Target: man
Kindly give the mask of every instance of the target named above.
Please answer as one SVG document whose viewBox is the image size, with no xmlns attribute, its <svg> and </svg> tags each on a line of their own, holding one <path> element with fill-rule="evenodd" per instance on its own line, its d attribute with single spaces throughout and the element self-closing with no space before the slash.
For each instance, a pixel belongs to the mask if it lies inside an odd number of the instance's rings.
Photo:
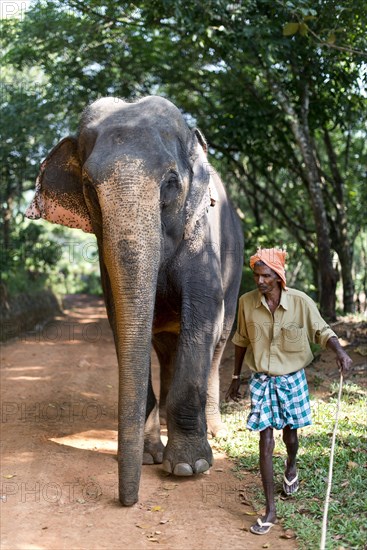
<svg viewBox="0 0 367 550">
<path fill-rule="evenodd" d="M 286 254 L 283 250 L 274 249 L 258 249 L 257 253 L 250 258 L 250 263 L 257 289 L 240 297 L 237 330 L 232 340 L 235 345 L 235 363 L 233 379 L 226 396 L 235 400 L 239 398 L 240 377 L 243 359 L 252 372 L 250 379 L 251 408 L 247 423 L 248 429 L 260 431 L 260 471 L 266 502 L 266 513 L 249 529 L 252 533 L 265 536 L 276 522 L 276 512 L 274 496 L 273 462 L 272 457 L 274 446 L 273 429 L 283 429 L 283 439 L 287 452 L 283 484 L 283 490 L 288 495 L 294 494 L 299 488 L 296 460 L 298 445 L 297 429 L 311 424 L 311 415 L 308 390 L 304 369 L 313 359 L 309 343 L 314 342 L 335 352 L 337 364 L 343 374 L 347 374 L 352 361 L 340 345 L 336 335 L 321 317 L 314 302 L 304 293 L 287 287 L 284 267 Z"/>
</svg>

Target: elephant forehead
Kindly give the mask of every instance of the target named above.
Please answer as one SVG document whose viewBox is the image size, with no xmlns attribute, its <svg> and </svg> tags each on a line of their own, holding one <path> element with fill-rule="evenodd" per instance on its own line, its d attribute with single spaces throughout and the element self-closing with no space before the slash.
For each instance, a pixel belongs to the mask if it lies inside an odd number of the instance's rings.
<svg viewBox="0 0 367 550">
<path fill-rule="evenodd" d="M 146 110 L 162 113 L 165 112 L 172 115 L 181 116 L 179 109 L 170 101 L 160 96 L 147 96 L 135 102 L 127 102 L 122 99 L 115 97 L 104 97 L 99 99 L 94 102 L 87 108 L 86 112 L 90 111 L 96 114 L 100 113 L 101 114 L 115 113 L 119 111 L 129 111 L 133 112 L 137 110 L 139 111 Z"/>
<path fill-rule="evenodd" d="M 137 126 L 154 127 L 164 129 L 172 128 L 181 133 L 187 133 L 189 130 L 178 108 L 169 101 L 163 98 L 156 96 L 149 96 L 135 103 L 128 103 L 117 98 L 103 98 L 96 101 L 85 111 L 82 121 L 82 125 L 97 128 L 101 125 L 107 127 L 116 125 L 132 127 Z"/>
<path fill-rule="evenodd" d="M 157 128 L 138 125 L 131 126 L 125 123 L 120 125 L 114 124 L 110 126 L 104 125 L 99 126 L 93 146 L 89 148 L 89 154 L 83 155 L 90 169 L 95 165 L 101 170 L 119 163 L 120 168 L 123 163 L 125 168 L 139 166 L 139 170 L 145 170 L 152 174 L 157 170 L 155 176 L 160 178 L 169 170 L 177 170 L 182 174 L 187 171 L 187 155 L 182 145 L 182 141 L 179 136 Z M 81 135 L 79 143 L 82 150 L 86 148 L 83 143 L 87 133 Z M 134 160 L 140 161 L 137 165 Z"/>
</svg>

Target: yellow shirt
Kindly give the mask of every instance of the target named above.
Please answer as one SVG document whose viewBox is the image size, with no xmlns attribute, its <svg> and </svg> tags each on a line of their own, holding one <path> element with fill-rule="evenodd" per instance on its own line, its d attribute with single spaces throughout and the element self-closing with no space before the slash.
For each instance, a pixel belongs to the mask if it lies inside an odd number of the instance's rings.
<svg viewBox="0 0 367 550">
<path fill-rule="evenodd" d="M 310 342 L 316 343 L 325 348 L 329 338 L 336 335 L 323 319 L 320 314 L 315 303 L 303 292 L 290 288 L 286 290 L 282 290 L 280 303 L 272 316 L 264 296 L 257 289 L 241 296 L 239 300 L 238 323 L 237 330 L 232 340 L 235 345 L 247 348 L 245 356 L 245 363 L 252 371 L 265 373 L 272 376 L 277 376 L 298 371 L 308 365 L 313 359 Z"/>
</svg>

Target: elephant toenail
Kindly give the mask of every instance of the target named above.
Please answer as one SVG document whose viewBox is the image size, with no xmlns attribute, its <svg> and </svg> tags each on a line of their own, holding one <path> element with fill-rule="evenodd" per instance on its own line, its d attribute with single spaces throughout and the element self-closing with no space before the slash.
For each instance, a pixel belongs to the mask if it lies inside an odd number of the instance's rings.
<svg viewBox="0 0 367 550">
<path fill-rule="evenodd" d="M 172 473 L 172 468 L 171 464 L 169 460 L 164 460 L 162 464 L 163 469 L 167 472 L 170 473 Z"/>
<path fill-rule="evenodd" d="M 209 463 L 204 459 L 200 459 L 195 462 L 195 473 L 202 473 L 208 470 L 210 467 Z"/>
<path fill-rule="evenodd" d="M 146 452 L 144 452 L 143 455 L 143 464 L 145 465 L 149 465 L 154 464 L 154 460 L 152 455 L 150 453 Z"/>
<path fill-rule="evenodd" d="M 157 464 L 161 464 L 163 461 L 163 453 L 157 453 L 155 457 L 154 458 L 154 462 Z"/>
<path fill-rule="evenodd" d="M 177 463 L 175 467 L 173 473 L 178 476 L 191 476 L 193 475 L 193 471 L 190 465 L 186 463 Z"/>
</svg>

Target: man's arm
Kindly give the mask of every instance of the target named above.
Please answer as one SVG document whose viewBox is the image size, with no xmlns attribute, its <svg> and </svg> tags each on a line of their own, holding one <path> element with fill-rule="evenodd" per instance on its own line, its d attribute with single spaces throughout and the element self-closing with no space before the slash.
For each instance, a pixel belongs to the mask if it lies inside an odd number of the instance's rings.
<svg viewBox="0 0 367 550">
<path fill-rule="evenodd" d="M 338 340 L 335 336 L 331 336 L 327 342 L 326 347 L 331 350 L 336 354 L 336 361 L 339 368 L 341 372 L 344 376 L 348 374 L 350 368 L 352 363 L 352 359 L 348 355 L 341 346 Z"/>
<path fill-rule="evenodd" d="M 237 401 L 241 396 L 239 392 L 240 385 L 241 381 L 240 375 L 241 375 L 242 366 L 246 351 L 247 348 L 235 345 L 235 353 L 234 370 L 233 377 L 239 377 L 237 378 L 233 378 L 231 383 L 227 391 L 225 398 L 226 402 L 230 399 Z"/>
</svg>

